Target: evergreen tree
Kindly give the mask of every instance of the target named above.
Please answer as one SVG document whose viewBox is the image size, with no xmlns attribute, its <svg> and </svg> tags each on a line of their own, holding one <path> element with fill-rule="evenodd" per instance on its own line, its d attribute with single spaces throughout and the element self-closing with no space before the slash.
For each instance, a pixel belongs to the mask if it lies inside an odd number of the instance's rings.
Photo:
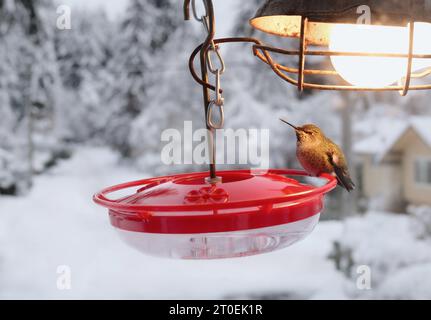
<svg viewBox="0 0 431 320">
<path fill-rule="evenodd" d="M 201 39 L 193 25 L 189 23 L 181 22 L 171 36 L 157 56 L 153 61 L 154 65 L 159 66 L 156 74 L 158 82 L 148 90 L 148 101 L 145 108 L 137 118 L 133 120 L 130 134 L 129 143 L 133 150 L 133 157 L 137 162 L 139 167 L 145 170 L 153 170 L 159 174 L 163 174 L 168 172 L 194 169 L 190 165 L 171 168 L 161 163 L 160 156 L 163 145 L 161 144 L 160 139 L 163 129 L 174 128 L 182 132 L 184 125 L 184 121 L 192 121 L 194 129 L 205 128 L 204 109 L 202 105 L 202 89 L 193 79 L 190 74 L 187 62 L 191 51 L 200 43 Z"/>
<path fill-rule="evenodd" d="M 158 82 L 157 74 L 160 70 L 155 67 L 153 62 L 166 43 L 176 26 L 177 16 L 172 16 L 173 10 L 173 0 L 158 1 L 154 0 L 132 0 L 127 10 L 125 18 L 121 25 L 119 36 L 116 40 L 116 49 L 110 67 L 115 77 L 116 81 L 112 89 L 112 95 L 108 102 L 111 116 L 107 126 L 107 141 L 124 157 L 130 157 L 133 151 L 128 140 L 130 132 L 132 120 L 137 117 L 148 103 L 148 89 Z"/>
<path fill-rule="evenodd" d="M 109 113 L 105 105 L 105 97 L 109 95 L 114 84 L 114 75 L 109 72 L 107 66 L 112 56 L 113 49 L 110 43 L 111 36 L 116 32 L 114 24 L 110 22 L 104 14 L 96 15 L 83 12 L 76 12 L 73 19 L 73 28 L 69 30 L 60 30 L 56 32 L 56 50 L 62 85 L 64 89 L 62 117 L 62 137 L 70 141 L 80 142 L 100 138 L 106 126 Z"/>
<path fill-rule="evenodd" d="M 1 106 L 3 113 L 8 113 L 8 117 L 0 119 L 0 125 L 7 121 L 12 131 L 7 139 L 0 141 L 0 148 L 9 153 L 12 164 L 6 165 L 13 178 L 8 180 L 10 185 L 6 190 L 18 190 L 30 186 L 33 173 L 44 169 L 58 147 L 55 131 L 55 122 L 58 88 L 58 71 L 56 67 L 56 57 L 53 45 L 53 31 L 48 9 L 51 3 L 44 0 L 33 1 L 21 0 L 19 1 L 1 1 L 0 6 L 0 36 L 2 41 L 1 54 L 2 59 L 0 68 L 7 71 L 2 75 L 1 86 L 2 101 L 6 104 Z"/>
</svg>

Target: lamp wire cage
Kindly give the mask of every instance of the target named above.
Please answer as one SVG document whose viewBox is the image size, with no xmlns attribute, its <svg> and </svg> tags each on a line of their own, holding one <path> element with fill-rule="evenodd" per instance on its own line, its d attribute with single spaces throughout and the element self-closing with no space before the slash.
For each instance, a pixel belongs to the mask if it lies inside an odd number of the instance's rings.
<svg viewBox="0 0 431 320">
<path fill-rule="evenodd" d="M 413 53 L 414 43 L 415 19 L 410 19 L 409 27 L 408 52 L 404 53 L 382 53 L 346 52 L 323 50 L 310 50 L 307 41 L 307 26 L 309 22 L 309 18 L 305 16 L 301 16 L 301 26 L 297 50 L 290 50 L 269 46 L 263 43 L 258 39 L 250 37 L 231 37 L 212 40 L 215 44 L 243 42 L 248 42 L 253 44 L 253 54 L 272 69 L 280 78 L 297 87 L 299 91 L 306 89 L 348 91 L 400 91 L 401 95 L 406 95 L 411 90 L 427 90 L 431 89 L 431 84 L 421 84 L 413 85 L 410 79 L 419 78 L 423 78 L 431 74 L 431 67 L 425 70 L 417 73 L 412 72 L 412 64 L 414 59 L 431 59 L 431 54 L 417 54 Z M 305 68 L 307 56 L 317 56 L 330 58 L 335 56 L 356 57 L 401 58 L 405 58 L 407 69 L 405 77 L 399 81 L 399 85 L 392 85 L 380 87 L 367 87 L 344 84 L 337 84 L 340 82 L 339 73 L 334 70 L 310 69 Z M 197 54 L 204 46 L 206 42 L 195 49 L 191 56 L 189 65 L 192 75 L 197 82 L 207 88 L 214 91 L 216 87 L 200 79 L 194 69 L 194 61 Z M 292 56 L 296 56 L 298 63 L 297 67 L 292 67 L 277 63 L 272 54 L 278 54 Z M 321 83 L 311 82 L 306 82 L 306 76 L 315 75 L 322 76 Z M 185 0 L 184 7 L 185 16 L 188 21 L 189 18 L 189 7 L 191 0 Z M 333 81 L 338 83 L 331 84 L 327 77 L 332 77 Z M 203 0 L 205 4 L 213 1 L 210 0 Z M 295 79 L 292 75 L 297 75 Z"/>
<path fill-rule="evenodd" d="M 269 66 L 278 77 L 295 86 L 301 91 L 305 89 L 320 90 L 353 91 L 365 91 L 378 92 L 399 91 L 402 96 L 406 96 L 410 90 L 431 90 L 431 84 L 413 84 L 412 79 L 424 78 L 431 74 L 431 67 L 414 73 L 412 69 L 414 59 L 431 59 L 431 54 L 414 54 L 415 34 L 415 17 L 431 10 L 431 1 L 427 0 L 408 1 L 404 0 L 389 0 L 397 9 L 389 15 L 383 12 L 392 4 L 373 0 L 350 1 L 338 0 L 330 0 L 313 1 L 314 5 L 323 6 L 323 16 L 316 15 L 315 11 L 307 15 L 306 11 L 310 2 L 303 0 L 267 0 L 257 14 L 262 11 L 267 10 L 271 2 L 275 2 L 276 9 L 279 10 L 279 6 L 287 6 L 289 14 L 300 16 L 300 27 L 299 34 L 293 34 L 298 40 L 298 50 L 291 50 L 270 46 L 253 37 L 231 37 L 215 39 L 215 20 L 214 9 L 212 0 L 202 0 L 205 8 L 205 16 L 199 17 L 196 12 L 195 0 L 184 0 L 184 19 L 189 21 L 192 13 L 195 19 L 200 22 L 204 21 L 207 32 L 207 37 L 204 42 L 194 49 L 189 60 L 189 69 L 194 80 L 203 87 L 205 114 L 207 121 L 207 128 L 210 132 L 209 146 L 210 154 L 210 181 L 216 182 L 214 130 L 220 128 L 212 128 L 208 120 L 208 115 L 213 104 L 210 98 L 213 91 L 218 96 L 224 92 L 220 86 L 209 83 L 208 70 L 211 65 L 209 51 L 213 50 L 221 44 L 234 43 L 250 43 L 252 47 L 252 53 L 261 61 Z M 402 53 L 381 53 L 347 52 L 311 49 L 312 41 L 307 40 L 312 31 L 308 27 L 317 21 L 326 21 L 337 22 L 340 18 L 339 12 L 345 13 L 356 5 L 366 2 L 378 9 L 376 13 L 381 22 L 390 18 L 398 26 L 408 24 L 408 52 Z M 398 80 L 398 84 L 379 87 L 358 86 L 347 83 L 335 69 L 307 69 L 305 59 L 310 56 L 314 56 L 330 58 L 338 56 L 351 57 L 373 57 L 393 59 L 398 58 L 405 58 L 406 72 L 405 76 Z M 273 55 L 297 56 L 298 66 L 289 66 L 278 63 Z M 195 71 L 195 58 L 200 55 L 201 76 Z M 332 17 L 328 14 L 331 8 L 339 9 L 338 15 Z M 318 76 L 309 81 L 310 76 Z M 423 17 L 419 21 L 425 21 Z M 292 9 L 297 11 L 291 13 Z M 353 16 L 348 16 L 350 20 Z"/>
<path fill-rule="evenodd" d="M 309 50 L 307 46 L 306 37 L 308 17 L 301 17 L 301 30 L 299 40 L 299 50 L 287 50 L 260 44 L 253 45 L 253 52 L 260 60 L 269 65 L 276 74 L 281 78 L 291 84 L 297 86 L 300 92 L 304 89 L 350 91 L 399 91 L 404 97 L 411 90 L 427 90 L 431 89 L 431 84 L 422 84 L 412 85 L 411 78 L 424 78 L 431 73 L 431 67 L 419 73 L 412 73 L 412 65 L 414 59 L 431 59 L 431 54 L 414 54 L 413 50 L 414 46 L 414 36 L 415 24 L 413 20 L 409 25 L 409 36 L 408 53 L 374 53 L 352 52 L 346 52 L 323 50 Z M 380 87 L 366 87 L 351 85 L 327 84 L 329 83 L 314 83 L 305 81 L 305 75 L 336 76 L 340 76 L 338 72 L 334 70 L 304 69 L 305 61 L 307 56 L 312 56 L 331 57 L 336 56 L 363 57 L 394 58 L 406 58 L 407 71 L 405 76 L 399 84 Z M 268 52 L 298 57 L 298 68 L 293 68 L 279 64 L 272 58 Z M 297 79 L 292 78 L 291 74 L 297 74 Z"/>
</svg>

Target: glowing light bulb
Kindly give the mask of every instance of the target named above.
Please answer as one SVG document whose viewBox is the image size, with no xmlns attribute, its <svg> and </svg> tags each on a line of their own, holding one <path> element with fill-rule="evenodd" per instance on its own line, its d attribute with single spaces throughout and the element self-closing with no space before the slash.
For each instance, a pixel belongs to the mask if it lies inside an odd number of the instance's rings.
<svg viewBox="0 0 431 320">
<path fill-rule="evenodd" d="M 345 24 L 335 24 L 332 28 L 330 38 L 329 51 L 371 53 L 403 53 L 407 54 L 409 50 L 409 27 L 372 26 Z M 371 57 L 362 57 L 332 56 L 331 61 L 335 69 L 343 79 L 355 86 L 378 87 L 387 86 L 396 82 L 406 75 L 407 69 L 407 58 Z M 431 54 L 431 41 L 428 40 L 431 35 L 431 24 L 425 23 L 415 23 L 414 54 Z M 413 64 L 412 71 L 417 71 L 431 67 L 431 59 L 414 59 Z"/>
</svg>

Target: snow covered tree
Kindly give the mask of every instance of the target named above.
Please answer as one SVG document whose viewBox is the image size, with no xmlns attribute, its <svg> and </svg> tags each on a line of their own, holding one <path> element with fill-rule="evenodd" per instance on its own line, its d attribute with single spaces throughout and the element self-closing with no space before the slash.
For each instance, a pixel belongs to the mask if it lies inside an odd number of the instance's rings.
<svg viewBox="0 0 431 320">
<path fill-rule="evenodd" d="M 11 130 L 8 136 L 0 142 L 0 147 L 5 152 L 9 153 L 9 158 L 12 164 L 7 165 L 10 175 L 14 177 L 8 184 L 12 183 L 14 189 L 18 191 L 30 185 L 34 173 L 44 169 L 47 163 L 51 161 L 58 147 L 55 131 L 55 120 L 58 90 L 58 74 L 55 51 L 53 45 L 53 31 L 50 13 L 50 2 L 43 0 L 33 1 L 22 0 L 18 1 L 2 1 L 0 7 L 0 14 L 1 18 L 0 27 L 2 45 L 1 53 L 2 59 L 0 68 L 8 71 L 2 76 L 1 85 L 3 106 L 3 112 L 9 113 L 9 117 L 0 119 L 0 123 L 8 120 Z"/>
<path fill-rule="evenodd" d="M 56 49 L 62 84 L 64 88 L 62 115 L 61 119 L 63 131 L 61 136 L 69 141 L 81 142 L 91 139 L 100 139 L 105 128 L 109 116 L 105 104 L 105 97 L 109 97 L 115 78 L 107 67 L 112 55 L 113 48 L 110 42 L 112 35 L 116 33 L 116 25 L 110 21 L 104 14 L 95 15 L 87 12 L 76 12 L 73 19 L 73 28 L 69 30 L 57 30 L 56 35 Z"/>
<path fill-rule="evenodd" d="M 121 25 L 118 37 L 115 41 L 115 51 L 109 67 L 116 78 L 111 97 L 108 101 L 111 116 L 107 125 L 107 141 L 124 157 L 130 157 L 133 151 L 128 140 L 130 132 L 132 120 L 138 116 L 148 103 L 148 91 L 155 83 L 159 83 L 157 79 L 160 69 L 154 65 L 154 61 L 176 27 L 178 18 L 174 13 L 172 0 L 131 0 L 125 18 Z"/>
<path fill-rule="evenodd" d="M 164 47 L 153 61 L 158 71 L 155 75 L 159 81 L 147 91 L 148 98 L 145 108 L 135 120 L 133 120 L 129 142 L 133 149 L 133 156 L 141 169 L 152 170 L 160 174 L 175 171 L 196 169 L 196 166 L 188 165 L 171 168 L 161 163 L 160 155 L 163 146 L 160 141 L 162 131 L 169 128 L 173 128 L 183 132 L 184 121 L 192 121 L 194 129 L 205 128 L 204 110 L 202 104 L 202 90 L 194 81 L 189 72 L 187 63 L 190 52 L 200 43 L 201 38 L 191 23 L 182 22 L 172 34 Z M 185 142 L 191 148 L 190 141 Z"/>
</svg>

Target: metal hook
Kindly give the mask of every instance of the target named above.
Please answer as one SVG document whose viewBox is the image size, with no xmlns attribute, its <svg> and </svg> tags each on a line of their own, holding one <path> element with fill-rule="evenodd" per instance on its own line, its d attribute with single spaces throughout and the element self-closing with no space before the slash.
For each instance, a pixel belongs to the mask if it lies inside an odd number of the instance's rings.
<svg viewBox="0 0 431 320">
<path fill-rule="evenodd" d="M 208 34 L 210 34 L 211 33 L 210 22 L 209 16 L 206 16 L 202 18 L 202 22 L 204 26 L 204 27 Z M 218 49 L 214 41 L 214 39 L 212 39 L 209 44 L 209 48 L 210 48 L 215 51 Z"/>
<path fill-rule="evenodd" d="M 198 16 L 196 8 L 196 0 L 192 0 L 192 9 L 193 15 L 196 21 L 203 22 L 208 15 L 208 9 L 207 2 L 205 1 L 203 1 L 205 9 L 205 14 L 200 17 Z"/>
<path fill-rule="evenodd" d="M 219 71 L 220 75 L 224 73 L 226 68 L 225 65 L 225 63 L 223 57 L 222 57 L 218 46 L 213 47 L 215 48 L 210 48 L 207 52 L 207 63 L 209 71 L 213 74 L 217 74 Z M 216 55 L 220 65 L 219 68 L 214 68 L 211 57 L 211 52 L 215 52 Z"/>
<path fill-rule="evenodd" d="M 215 102 L 217 101 L 211 101 L 208 106 L 207 119 L 207 123 L 210 128 L 215 129 L 220 129 L 223 127 L 224 123 L 224 109 L 223 104 L 219 105 Z M 220 119 L 217 124 L 213 122 L 213 110 L 215 106 L 217 106 L 219 110 Z"/>
</svg>

